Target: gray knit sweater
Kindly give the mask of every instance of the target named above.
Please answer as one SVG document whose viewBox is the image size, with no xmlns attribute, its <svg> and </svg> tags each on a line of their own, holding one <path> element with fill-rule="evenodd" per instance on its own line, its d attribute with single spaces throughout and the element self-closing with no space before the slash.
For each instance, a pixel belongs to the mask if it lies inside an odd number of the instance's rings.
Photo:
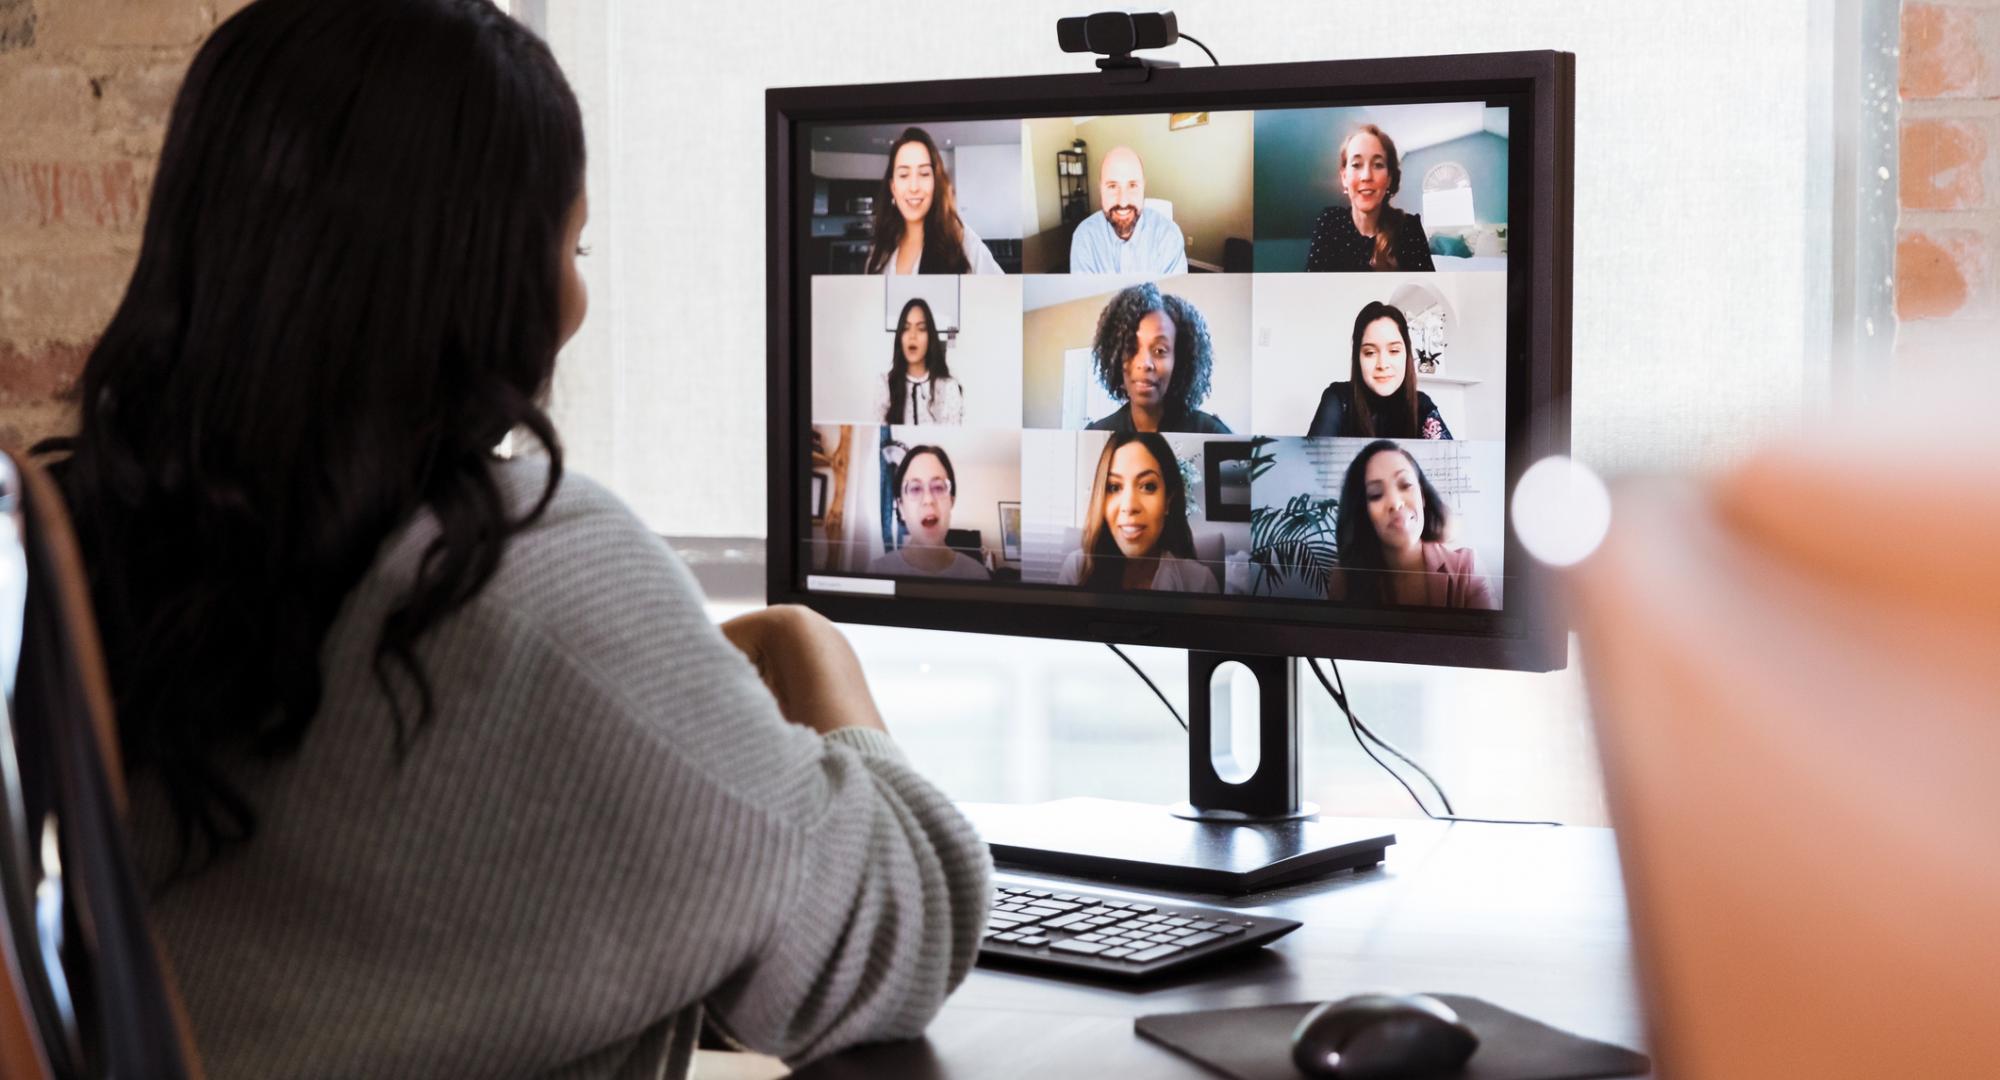
<svg viewBox="0 0 2000 1080">
<path fill-rule="evenodd" d="M 988 901 L 990 865 L 984 846 L 948 800 L 913 771 L 887 736 L 854 728 L 823 737 L 783 720 L 753 669 L 712 625 L 692 577 L 668 548 L 603 488 L 571 474 L 540 523 L 512 539 L 495 580 L 421 642 L 419 653 L 436 692 L 437 714 L 398 765 L 390 709 L 371 672 L 372 647 L 386 611 L 404 592 L 435 525 L 425 516 L 390 540 L 335 622 L 324 648 L 325 699 L 296 757 L 236 771 L 260 818 L 257 836 L 156 902 L 155 915 L 192 1019 L 211 1078 L 685 1075 L 702 1010 L 740 1043 L 796 1063 L 858 1042 L 917 1036 L 972 964 Z M 142 865 L 156 875 L 172 857 L 174 836 L 159 788 L 142 775 L 133 782 L 133 823 Z M 540 492 L 542 462 L 497 467 L 516 514 Z"/>
</svg>

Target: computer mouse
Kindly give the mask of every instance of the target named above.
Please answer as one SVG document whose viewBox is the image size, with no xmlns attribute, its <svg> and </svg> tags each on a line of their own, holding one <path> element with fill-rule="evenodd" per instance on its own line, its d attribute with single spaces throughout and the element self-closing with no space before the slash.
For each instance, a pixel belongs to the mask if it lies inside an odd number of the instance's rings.
<svg viewBox="0 0 2000 1080">
<path fill-rule="evenodd" d="M 1461 1066 L 1478 1046 L 1478 1038 L 1447 1004 L 1424 994 L 1363 994 L 1318 1005 L 1300 1021 L 1292 1036 L 1293 1061 L 1301 1071 L 1313 1076 L 1339 1077 L 1343 1080 L 1389 1080 L 1451 1072 Z"/>
</svg>

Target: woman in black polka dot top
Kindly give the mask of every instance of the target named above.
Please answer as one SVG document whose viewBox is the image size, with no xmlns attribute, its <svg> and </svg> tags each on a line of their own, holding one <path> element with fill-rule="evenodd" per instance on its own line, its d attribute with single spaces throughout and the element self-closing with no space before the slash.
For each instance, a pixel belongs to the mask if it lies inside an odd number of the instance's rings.
<svg viewBox="0 0 2000 1080">
<path fill-rule="evenodd" d="M 1393 140 L 1379 128 L 1372 124 L 1359 126 L 1340 143 L 1340 183 L 1349 205 L 1327 207 L 1316 219 L 1310 240 L 1306 269 L 1310 272 L 1427 271 L 1435 270 L 1419 215 L 1398 209 L 1389 202 L 1400 189 L 1401 165 Z"/>
</svg>

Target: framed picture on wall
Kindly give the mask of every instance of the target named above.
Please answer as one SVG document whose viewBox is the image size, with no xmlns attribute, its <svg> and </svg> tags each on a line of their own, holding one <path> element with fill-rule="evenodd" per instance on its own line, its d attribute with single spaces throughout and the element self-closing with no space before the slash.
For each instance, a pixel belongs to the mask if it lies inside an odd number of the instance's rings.
<svg viewBox="0 0 2000 1080">
<path fill-rule="evenodd" d="M 998 503 L 998 512 L 1000 525 L 1002 558 L 1010 562 L 1020 562 L 1022 554 L 1021 505 L 1018 501 L 1003 501 Z"/>
<path fill-rule="evenodd" d="M 811 484 L 812 522 L 816 525 L 823 524 L 826 515 L 829 481 L 828 473 L 816 471 L 811 474 Z"/>
<path fill-rule="evenodd" d="M 1202 448 L 1204 465 L 1205 511 L 1207 519 L 1212 522 L 1250 522 L 1252 518 L 1251 495 L 1251 459 L 1253 444 L 1247 441 L 1219 441 L 1206 443 Z"/>
</svg>

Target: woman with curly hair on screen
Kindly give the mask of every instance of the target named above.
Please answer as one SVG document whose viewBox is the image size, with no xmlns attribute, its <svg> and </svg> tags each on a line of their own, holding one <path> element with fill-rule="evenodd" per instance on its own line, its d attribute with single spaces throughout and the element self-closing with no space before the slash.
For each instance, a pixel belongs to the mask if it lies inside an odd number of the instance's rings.
<svg viewBox="0 0 2000 1080">
<path fill-rule="evenodd" d="M 1162 293 L 1149 283 L 1128 287 L 1114 296 L 1100 315 L 1093 345 L 1096 376 L 1113 398 L 1126 402 L 1120 409 L 1087 425 L 1088 429 L 1124 432 L 1181 432 L 1227 434 L 1232 430 L 1217 417 L 1198 408 L 1208 395 L 1213 364 L 1212 344 L 1205 320 L 1193 305 L 1181 297 Z"/>
<path fill-rule="evenodd" d="M 1157 433 L 1114 432 L 1107 441 L 1096 468 L 1079 550 L 1070 553 L 1060 571 L 1057 583 L 1106 591 L 1141 590 L 1218 593 L 1214 574 L 1196 559 L 1186 502 L 1186 488 L 1177 459 L 1167 441 Z"/>
</svg>

